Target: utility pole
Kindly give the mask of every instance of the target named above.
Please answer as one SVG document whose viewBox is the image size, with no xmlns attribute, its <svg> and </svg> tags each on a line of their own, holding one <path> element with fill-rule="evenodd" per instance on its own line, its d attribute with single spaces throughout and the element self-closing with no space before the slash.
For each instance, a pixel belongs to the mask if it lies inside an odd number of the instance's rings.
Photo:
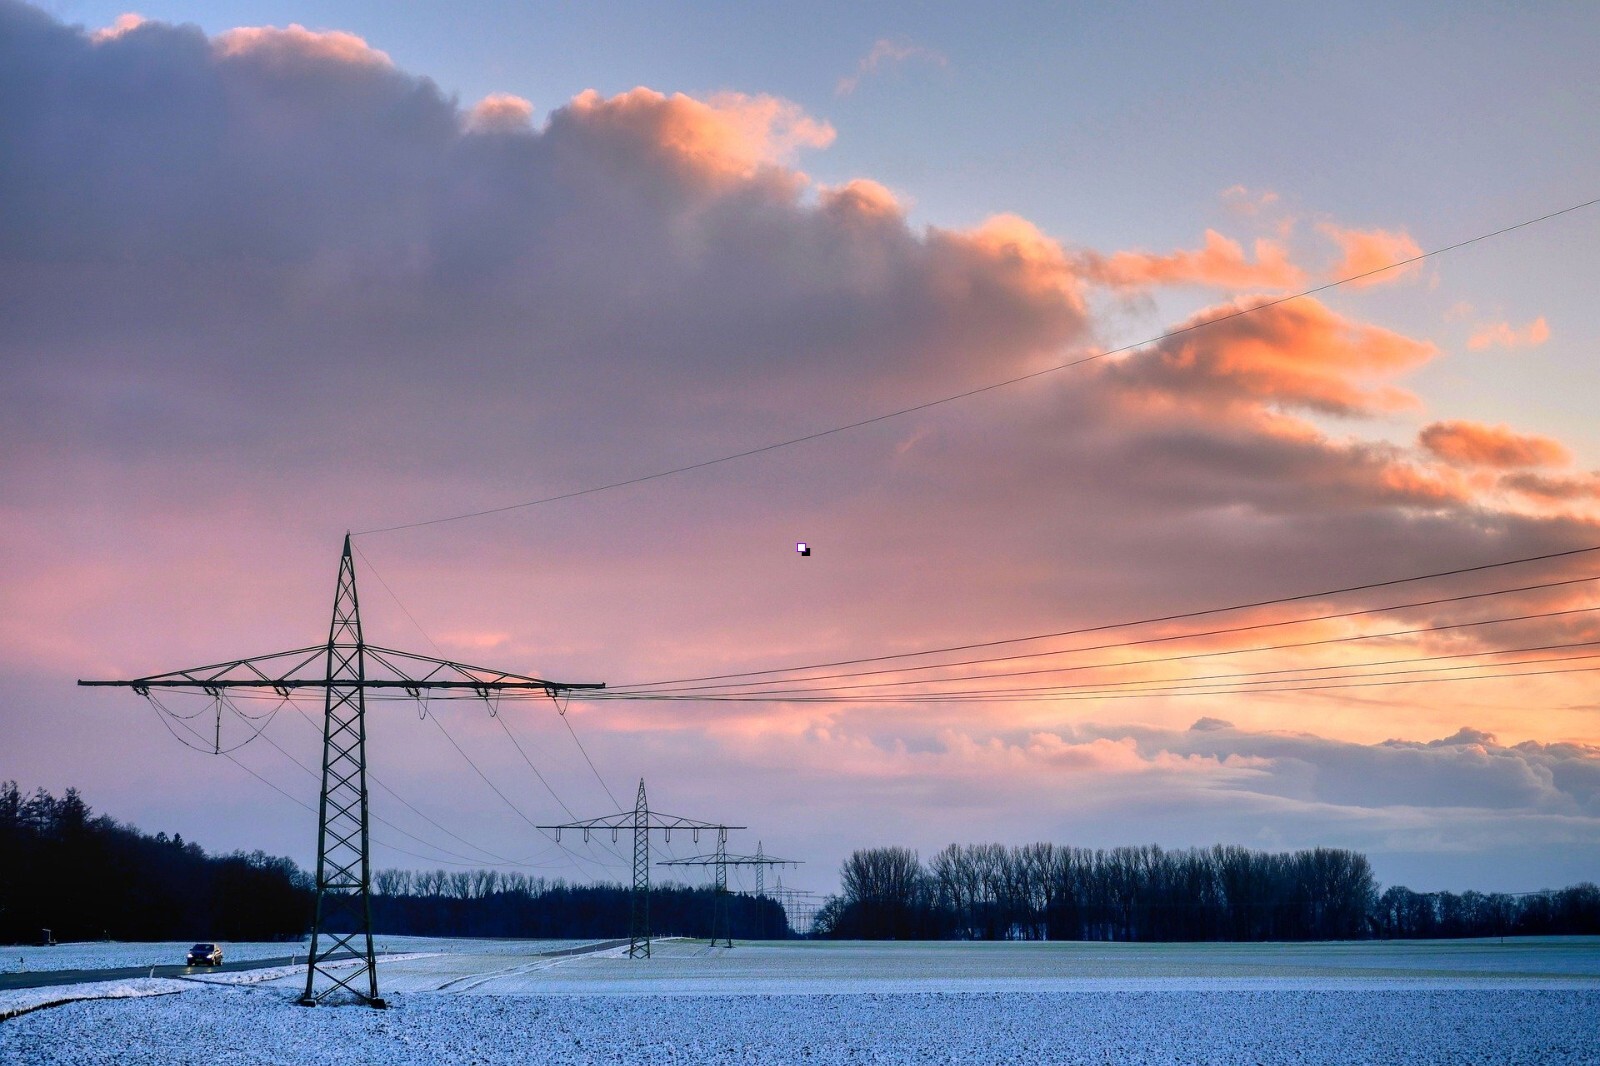
<svg viewBox="0 0 1600 1066">
<path fill-rule="evenodd" d="M 649 840 L 651 831 L 660 831 L 669 842 L 672 830 L 688 830 L 697 843 L 701 831 L 716 831 L 719 848 L 725 848 L 727 831 L 746 827 L 715 824 L 651 811 L 648 806 L 644 779 L 641 777 L 634 809 L 557 825 L 545 825 L 536 827 L 555 831 L 557 843 L 563 830 L 580 830 L 586 843 L 594 831 L 609 830 L 614 843 L 622 830 L 631 829 L 633 834 L 633 882 L 630 906 L 630 933 L 629 958 L 649 958 L 651 953 L 651 932 L 649 910 Z"/>
<path fill-rule="evenodd" d="M 315 914 L 302 1005 L 315 1006 L 340 990 L 377 1009 L 387 1006 L 378 989 L 371 916 L 371 876 L 365 728 L 366 696 L 369 691 L 398 691 L 416 700 L 434 691 L 469 690 L 485 700 L 504 692 L 538 691 L 550 697 L 572 690 L 604 688 L 603 684 L 562 683 L 370 645 L 363 639 L 350 536 L 345 535 L 328 641 L 322 645 L 125 680 L 79 680 L 78 685 L 126 687 L 154 702 L 153 691 L 203 692 L 216 700 L 215 754 L 221 754 L 221 713 L 229 691 L 270 689 L 286 700 L 299 689 L 318 689 L 324 693 L 323 762 L 319 803 Z M 356 969 L 340 972 L 328 964 L 354 956 L 360 961 Z M 320 662 L 321 673 L 308 673 Z"/>
<path fill-rule="evenodd" d="M 800 861 L 765 856 L 763 846 L 759 841 L 756 856 L 730 855 L 726 853 L 725 838 L 719 837 L 717 850 L 714 854 L 659 861 L 656 865 L 669 866 L 710 866 L 714 868 L 715 888 L 711 942 L 714 946 L 718 939 L 724 940 L 726 947 L 731 948 L 731 923 L 728 906 L 727 866 L 753 866 L 756 870 L 757 887 L 756 894 L 758 899 L 764 896 L 764 874 L 767 867 L 798 866 Z"/>
</svg>

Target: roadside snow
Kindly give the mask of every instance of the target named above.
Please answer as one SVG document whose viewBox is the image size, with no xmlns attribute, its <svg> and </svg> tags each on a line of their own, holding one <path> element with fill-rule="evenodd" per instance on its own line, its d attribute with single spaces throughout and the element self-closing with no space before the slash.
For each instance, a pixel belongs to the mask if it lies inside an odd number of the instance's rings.
<svg viewBox="0 0 1600 1066">
<path fill-rule="evenodd" d="M 183 965 L 193 940 L 160 942 L 129 942 L 101 941 L 64 943 L 52 947 L 18 946 L 0 947 L 0 972 L 37 972 L 67 970 Z M 275 942 L 223 942 L 224 958 L 229 962 L 288 956 L 295 952 L 303 958 L 307 950 L 305 941 Z"/>
<path fill-rule="evenodd" d="M 307 966 L 302 962 L 297 965 L 261 968 L 243 971 L 223 972 L 197 972 L 187 976 L 182 980 L 195 983 L 225 985 L 244 985 L 297 979 L 303 983 Z M 426 953 L 411 953 L 407 954 L 380 956 L 377 961 L 380 974 L 385 974 L 387 966 L 393 963 L 406 962 L 432 957 Z M 325 970 L 335 970 L 343 968 L 352 968 L 362 965 L 364 959 L 353 959 L 322 963 L 320 969 Z"/>
<path fill-rule="evenodd" d="M 64 943 L 51 947 L 23 946 L 0 946 L 0 973 L 183 965 L 192 940 L 158 942 L 132 942 L 98 941 Z M 465 951 L 476 954 L 518 954 L 556 950 L 592 942 L 580 940 L 483 940 L 405 936 L 374 936 L 374 948 L 380 955 L 390 953 Z M 220 941 L 226 962 L 295 956 L 303 960 L 309 948 L 309 940 L 256 942 Z"/>
<path fill-rule="evenodd" d="M 0 991 L 0 1021 L 52 1005 L 92 999 L 118 999 L 168 995 L 188 991 L 193 987 L 179 980 L 140 978 L 117 982 L 98 982 Z"/>
</svg>

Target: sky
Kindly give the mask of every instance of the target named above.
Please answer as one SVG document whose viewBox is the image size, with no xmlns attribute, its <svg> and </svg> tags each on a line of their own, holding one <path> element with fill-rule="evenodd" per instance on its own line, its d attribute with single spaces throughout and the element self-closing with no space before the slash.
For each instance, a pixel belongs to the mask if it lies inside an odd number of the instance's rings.
<svg viewBox="0 0 1600 1066">
<path fill-rule="evenodd" d="M 1595 878 L 1600 851 L 1600 728 L 1592 695 L 1600 537 L 1597 339 L 1600 169 L 1593 5 L 1039 6 L 668 6 L 316 2 L 0 3 L 0 781 L 82 793 L 96 811 L 223 850 L 260 848 L 314 862 L 318 704 L 173 696 L 159 708 L 127 690 L 77 688 L 325 641 L 343 535 L 351 532 L 369 642 L 558 681 L 606 682 L 613 699 L 376 702 L 367 713 L 377 867 L 503 863 L 551 878 L 627 877 L 608 841 L 555 844 L 532 827 L 616 811 L 646 779 L 653 809 L 738 827 L 729 849 L 795 858 L 784 884 L 827 893 L 851 849 L 978 842 L 1360 849 L 1385 885 L 1522 892 Z M 1421 582 L 1406 578 L 1570 552 Z"/>
</svg>

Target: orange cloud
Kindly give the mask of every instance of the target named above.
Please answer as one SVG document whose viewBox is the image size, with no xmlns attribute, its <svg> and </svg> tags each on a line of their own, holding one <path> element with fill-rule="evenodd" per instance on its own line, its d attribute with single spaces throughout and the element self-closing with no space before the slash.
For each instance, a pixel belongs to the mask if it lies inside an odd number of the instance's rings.
<svg viewBox="0 0 1600 1066">
<path fill-rule="evenodd" d="M 220 33 L 212 41 L 217 54 L 230 58 L 248 56 L 265 60 L 274 66 L 292 66 L 309 60 L 369 67 L 393 67 L 393 62 L 387 54 L 370 46 L 360 36 L 342 31 L 311 31 L 298 24 L 292 24 L 286 28 L 268 27 L 242 27 Z"/>
<path fill-rule="evenodd" d="M 1184 324 L 1182 333 L 1117 364 L 1125 381 L 1191 402 L 1207 400 L 1227 404 L 1241 401 L 1349 415 L 1374 413 L 1410 407 L 1416 402 L 1408 392 L 1389 386 L 1366 386 L 1365 379 L 1396 374 L 1425 362 L 1438 352 L 1434 346 L 1379 327 L 1344 318 L 1314 299 L 1306 298 L 1238 315 L 1244 304 L 1235 303 L 1207 309 Z"/>
<path fill-rule="evenodd" d="M 1241 184 L 1236 184 L 1222 191 L 1221 198 L 1229 209 L 1241 215 L 1252 217 L 1256 216 L 1279 202 L 1278 194 L 1269 190 L 1252 190 Z"/>
<path fill-rule="evenodd" d="M 1415 274 L 1418 264 L 1387 270 L 1382 268 L 1422 255 L 1423 251 L 1405 231 L 1394 232 L 1378 229 L 1362 231 L 1342 228 L 1330 223 L 1318 225 L 1319 231 L 1334 241 L 1340 249 L 1344 258 L 1331 270 L 1334 279 L 1360 278 L 1350 283 L 1357 288 L 1392 283 Z"/>
<path fill-rule="evenodd" d="M 788 163 L 801 148 L 822 148 L 832 143 L 836 133 L 830 124 L 810 118 L 794 103 L 769 96 L 722 93 L 701 101 L 680 93 L 670 96 L 642 87 L 608 98 L 593 90 L 585 90 L 564 109 L 590 127 L 615 134 L 627 134 L 665 150 L 701 171 L 731 177 L 748 177 L 761 166 Z"/>
<path fill-rule="evenodd" d="M 1059 243 L 1043 234 L 1034 224 L 1019 216 L 1007 214 L 992 217 L 975 229 L 961 232 L 933 231 L 933 238 L 977 253 L 992 266 L 999 266 L 998 274 L 1024 291 L 1034 295 L 1065 296 L 1073 307 L 1081 307 L 1078 273 Z"/>
<path fill-rule="evenodd" d="M 903 210 L 897 199 L 889 189 L 879 183 L 866 179 L 855 179 L 842 186 L 821 189 L 819 196 L 819 201 L 824 211 L 839 217 L 869 219 L 903 219 Z"/>
<path fill-rule="evenodd" d="M 96 44 L 121 37 L 145 24 L 147 20 L 142 15 L 135 13 L 125 13 L 117 17 L 112 26 L 95 30 L 90 39 Z"/>
<path fill-rule="evenodd" d="M 1490 426 L 1464 421 L 1433 422 L 1419 433 L 1419 444 L 1438 458 L 1457 465 L 1514 468 L 1560 465 L 1570 461 L 1570 453 L 1557 441 L 1542 436 L 1518 434 L 1503 425 Z"/>
<path fill-rule="evenodd" d="M 1500 481 L 1501 487 L 1535 499 L 1547 502 L 1560 502 L 1600 497 L 1600 482 L 1593 475 L 1572 477 L 1554 477 L 1525 471 L 1505 476 Z"/>
<path fill-rule="evenodd" d="M 836 95 L 848 95 L 856 89 L 865 76 L 876 73 L 880 67 L 888 63 L 900 63 L 912 59 L 919 59 L 943 67 L 948 66 L 948 59 L 943 54 L 931 49 L 908 42 L 898 42 L 887 39 L 879 39 L 873 45 L 870 51 L 858 64 L 855 72 L 840 79 L 836 86 Z"/>
<path fill-rule="evenodd" d="M 1493 346 L 1510 348 L 1531 347 L 1539 345 L 1548 340 L 1550 334 L 1546 320 L 1540 316 L 1518 331 L 1507 322 L 1503 321 L 1479 327 L 1468 340 L 1468 348 L 1475 350 L 1481 350 Z"/>
<path fill-rule="evenodd" d="M 465 119 L 466 128 L 473 132 L 518 132 L 532 130 L 533 105 L 529 101 L 511 94 L 495 93 L 487 96 L 472 107 Z"/>
<path fill-rule="evenodd" d="M 1258 239 L 1254 246 L 1256 262 L 1249 262 L 1240 244 L 1209 228 L 1205 233 L 1204 246 L 1197 250 L 1181 250 L 1165 255 L 1131 251 L 1119 252 L 1107 257 L 1088 252 L 1082 259 L 1085 273 L 1098 282 L 1118 287 L 1136 287 L 1158 285 L 1199 284 L 1229 289 L 1281 289 L 1298 287 L 1304 280 L 1304 274 L 1289 261 L 1283 247 L 1272 240 Z"/>
</svg>

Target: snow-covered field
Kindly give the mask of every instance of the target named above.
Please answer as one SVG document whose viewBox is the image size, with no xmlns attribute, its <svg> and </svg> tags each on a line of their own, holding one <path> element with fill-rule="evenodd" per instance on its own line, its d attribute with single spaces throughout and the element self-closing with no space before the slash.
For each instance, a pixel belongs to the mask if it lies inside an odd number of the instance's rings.
<svg viewBox="0 0 1600 1066">
<path fill-rule="evenodd" d="M 0 973 L 181 965 L 193 941 L 137 942 L 96 941 L 64 943 L 51 947 L 21 946 L 0 946 Z M 514 954 L 557 949 L 585 943 L 577 940 L 511 941 L 456 940 L 418 937 L 388 936 L 374 938 L 375 949 L 381 953 L 404 953 L 465 950 L 477 954 Z M 308 949 L 308 940 L 269 942 L 221 942 L 227 962 L 298 956 L 303 959 Z"/>
<path fill-rule="evenodd" d="M 0 1022 L 0 1062 L 55 1063 L 644 1063 L 976 1063 L 1600 1063 L 1600 939 L 1286 945 L 893 944 L 784 943 L 709 950 L 702 942 L 658 941 L 653 959 L 629 961 L 618 952 L 554 959 L 533 957 L 527 943 L 393 940 L 413 957 L 380 962 L 380 983 L 392 1009 L 296 1007 L 297 977 L 231 987 L 184 980 L 184 994 L 79 1002 Z"/>
<path fill-rule="evenodd" d="M 32 972 L 64 970 L 183 965 L 187 950 L 195 941 L 142 942 L 136 943 L 92 941 L 65 943 L 52 947 L 0 947 L 0 973 Z M 306 943 L 302 942 L 243 943 L 224 942 L 225 959 L 230 962 L 275 957 L 288 957 L 291 953 L 306 954 Z"/>
</svg>

